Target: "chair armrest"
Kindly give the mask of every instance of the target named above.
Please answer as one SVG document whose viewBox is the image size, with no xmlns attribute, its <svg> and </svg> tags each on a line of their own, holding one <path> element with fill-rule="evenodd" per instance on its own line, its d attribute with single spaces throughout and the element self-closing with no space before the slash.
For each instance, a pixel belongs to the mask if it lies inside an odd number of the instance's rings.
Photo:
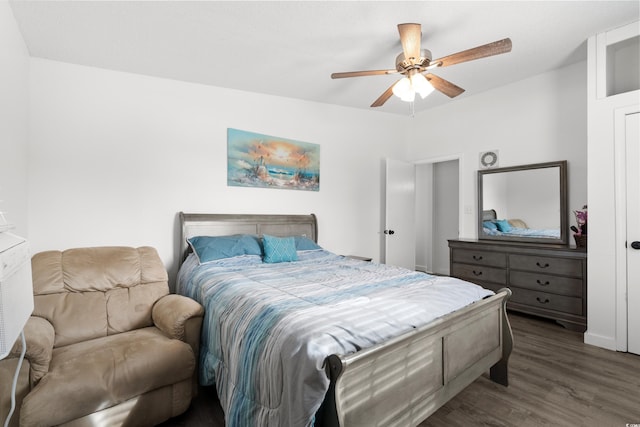
<svg viewBox="0 0 640 427">
<path fill-rule="evenodd" d="M 25 359 L 29 360 L 31 366 L 30 375 L 30 383 L 34 387 L 44 375 L 48 372 L 53 350 L 55 336 L 55 332 L 51 323 L 43 318 L 35 316 L 31 316 L 28 320 L 24 328 L 26 347 Z M 10 353 L 10 357 L 19 357 L 22 349 L 22 340 L 18 339 L 14 345 Z"/>
<path fill-rule="evenodd" d="M 163 297 L 154 304 L 152 311 L 152 318 L 155 325 L 157 327 L 167 335 L 172 338 L 185 341 L 186 337 L 185 326 L 188 320 L 194 318 L 199 318 L 200 324 L 204 313 L 204 309 L 199 303 L 187 297 L 181 295 L 171 294 Z"/>
</svg>

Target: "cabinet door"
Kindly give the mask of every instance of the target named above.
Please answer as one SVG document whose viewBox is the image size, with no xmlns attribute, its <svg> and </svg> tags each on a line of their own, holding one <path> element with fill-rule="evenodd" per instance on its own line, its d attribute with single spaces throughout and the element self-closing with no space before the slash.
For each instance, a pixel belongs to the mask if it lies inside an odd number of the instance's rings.
<svg viewBox="0 0 640 427">
<path fill-rule="evenodd" d="M 628 351 L 640 355 L 640 248 L 636 248 L 640 242 L 640 173 L 639 168 L 640 162 L 640 113 L 627 115 L 626 122 L 626 147 L 627 155 L 626 159 L 627 189 L 627 210 L 626 214 L 627 224 L 627 279 L 626 283 L 627 289 L 627 329 Z"/>
</svg>

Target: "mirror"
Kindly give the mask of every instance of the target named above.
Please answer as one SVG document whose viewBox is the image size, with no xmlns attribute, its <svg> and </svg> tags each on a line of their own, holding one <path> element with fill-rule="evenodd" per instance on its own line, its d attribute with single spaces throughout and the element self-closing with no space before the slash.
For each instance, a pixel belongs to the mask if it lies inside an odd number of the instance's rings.
<svg viewBox="0 0 640 427">
<path fill-rule="evenodd" d="M 534 243 L 561 244 L 565 246 L 568 242 L 567 179 L 567 161 L 552 162 L 484 170 L 478 171 L 478 239 L 516 241 Z"/>
</svg>

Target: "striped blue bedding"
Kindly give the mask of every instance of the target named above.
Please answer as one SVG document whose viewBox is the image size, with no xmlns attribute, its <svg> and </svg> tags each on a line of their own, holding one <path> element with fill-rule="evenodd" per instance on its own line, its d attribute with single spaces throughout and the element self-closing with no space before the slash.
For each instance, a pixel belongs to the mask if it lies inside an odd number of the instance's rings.
<svg viewBox="0 0 640 427">
<path fill-rule="evenodd" d="M 513 227 L 507 232 L 503 232 L 496 229 L 491 229 L 483 226 L 483 232 L 488 235 L 497 236 L 531 237 L 544 238 L 554 238 L 556 239 L 560 238 L 560 229 L 537 229 L 523 228 Z"/>
<path fill-rule="evenodd" d="M 200 356 L 200 383 L 216 386 L 228 427 L 267 426 L 313 426 L 314 415 L 322 402 L 329 385 L 323 366 L 324 359 L 331 354 L 347 354 L 380 343 L 493 294 L 479 286 L 453 278 L 433 276 L 396 267 L 350 259 L 322 250 L 298 252 L 299 261 L 274 264 L 263 263 L 260 257 L 252 255 L 220 260 L 200 265 L 191 254 L 179 270 L 177 292 L 195 299 L 205 307 Z"/>
</svg>

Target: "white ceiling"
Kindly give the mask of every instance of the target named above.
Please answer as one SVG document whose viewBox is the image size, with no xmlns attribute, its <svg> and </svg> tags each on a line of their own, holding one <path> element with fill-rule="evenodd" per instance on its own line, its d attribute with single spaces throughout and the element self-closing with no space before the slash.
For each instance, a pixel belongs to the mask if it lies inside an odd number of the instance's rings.
<svg viewBox="0 0 640 427">
<path fill-rule="evenodd" d="M 365 109 L 397 79 L 397 75 L 372 76 L 338 80 L 330 79 L 331 72 L 395 68 L 395 56 L 402 51 L 396 24 L 407 22 L 422 23 L 422 47 L 430 50 L 435 58 L 508 37 L 513 41 L 513 52 L 431 71 L 465 89 L 465 93 L 453 100 L 437 92 L 415 103 L 416 112 L 424 110 L 578 61 L 586 58 L 586 39 L 592 35 L 639 19 L 639 1 L 351 1 L 72 1 L 44 1 L 16 0 L 10 2 L 31 56 L 66 62 L 293 98 Z M 406 115 L 409 111 L 408 104 L 393 97 L 377 111 Z"/>
</svg>

